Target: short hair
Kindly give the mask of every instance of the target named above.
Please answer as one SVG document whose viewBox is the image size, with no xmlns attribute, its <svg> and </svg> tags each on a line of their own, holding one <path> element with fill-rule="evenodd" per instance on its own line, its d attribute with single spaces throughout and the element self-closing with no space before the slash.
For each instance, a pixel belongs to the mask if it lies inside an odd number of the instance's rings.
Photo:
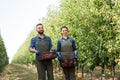
<svg viewBox="0 0 120 80">
<path fill-rule="evenodd" d="M 67 30 L 69 29 L 65 26 L 62 26 L 61 28 L 61 32 L 63 28 L 66 28 Z"/>
<path fill-rule="evenodd" d="M 36 27 L 40 25 L 43 26 L 43 25 L 44 24 L 40 23 L 36 25 Z"/>
</svg>

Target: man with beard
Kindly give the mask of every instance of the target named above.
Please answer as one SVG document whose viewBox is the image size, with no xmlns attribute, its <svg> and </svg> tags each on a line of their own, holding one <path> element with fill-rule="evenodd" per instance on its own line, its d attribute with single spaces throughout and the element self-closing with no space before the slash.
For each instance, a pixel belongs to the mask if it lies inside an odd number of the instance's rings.
<svg viewBox="0 0 120 80">
<path fill-rule="evenodd" d="M 38 33 L 39 34 L 31 39 L 30 47 L 29 51 L 30 49 L 30 52 L 32 52 L 36 54 L 36 63 L 38 75 L 38 80 L 46 80 L 46 73 L 47 75 L 47 79 L 50 80 L 54 80 L 53 73 L 53 68 L 52 59 L 48 60 L 40 60 L 40 54 L 47 53 L 51 52 L 49 51 L 54 49 L 52 47 L 52 42 L 50 37 L 45 35 L 44 33 L 44 29 L 42 24 L 41 23 L 36 25 L 36 30 Z"/>
</svg>

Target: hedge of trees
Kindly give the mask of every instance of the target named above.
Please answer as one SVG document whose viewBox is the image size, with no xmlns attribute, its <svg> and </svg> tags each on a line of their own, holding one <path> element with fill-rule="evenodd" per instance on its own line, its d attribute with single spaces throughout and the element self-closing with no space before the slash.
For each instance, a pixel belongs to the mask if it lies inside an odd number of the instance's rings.
<svg viewBox="0 0 120 80">
<path fill-rule="evenodd" d="M 8 63 L 9 65 L 9 62 L 6 50 L 4 43 L 4 42 L 1 35 L 0 36 L 0 74 Z"/>
<path fill-rule="evenodd" d="M 53 10 L 49 8 L 47 17 L 43 18 L 42 23 L 44 24 L 45 28 L 45 33 L 51 37 L 54 45 L 56 48 L 56 43 L 58 38 L 61 36 L 60 31 L 60 27 L 64 25 L 66 25 L 69 29 L 69 35 L 74 38 L 77 44 L 77 48 L 79 53 L 79 67 L 82 68 L 85 66 L 88 66 L 92 71 L 97 66 L 101 66 L 103 69 L 104 71 L 104 67 L 110 67 L 114 68 L 116 65 L 114 61 L 115 59 L 120 57 L 120 12 L 120 1 L 118 0 L 60 0 L 60 5 L 58 9 Z M 23 43 L 13 59 L 13 64 L 14 62 L 25 63 L 31 63 L 35 61 L 33 61 L 34 56 L 28 51 L 30 40 L 30 38 L 34 36 L 36 34 L 35 31 L 36 30 L 33 30 L 25 42 L 26 43 Z"/>
</svg>

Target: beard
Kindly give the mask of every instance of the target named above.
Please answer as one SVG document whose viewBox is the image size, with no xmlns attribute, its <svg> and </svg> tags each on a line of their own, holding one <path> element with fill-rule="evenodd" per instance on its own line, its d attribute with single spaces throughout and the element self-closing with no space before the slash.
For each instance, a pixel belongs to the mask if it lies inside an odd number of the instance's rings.
<svg viewBox="0 0 120 80">
<path fill-rule="evenodd" d="M 39 34 L 43 34 L 45 32 L 43 30 L 38 32 Z"/>
</svg>

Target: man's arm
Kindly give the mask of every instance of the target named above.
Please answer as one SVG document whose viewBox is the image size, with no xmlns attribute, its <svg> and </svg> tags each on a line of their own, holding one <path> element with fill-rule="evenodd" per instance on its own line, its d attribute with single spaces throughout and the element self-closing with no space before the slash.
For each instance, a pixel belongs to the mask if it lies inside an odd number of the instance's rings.
<svg viewBox="0 0 120 80">
<path fill-rule="evenodd" d="M 72 46 L 74 53 L 74 58 L 78 59 L 78 54 L 75 43 L 75 40 L 72 40 Z"/>
<path fill-rule="evenodd" d="M 62 57 L 60 51 L 61 53 L 61 44 L 60 40 L 58 40 L 57 45 L 57 52 L 58 60 L 62 60 Z"/>
<path fill-rule="evenodd" d="M 34 48 L 30 48 L 29 50 L 30 52 L 35 53 L 35 49 Z"/>
<path fill-rule="evenodd" d="M 57 52 L 61 52 L 61 45 L 60 40 L 58 40 L 57 45 Z"/>
<path fill-rule="evenodd" d="M 72 45 L 73 51 L 74 51 L 78 50 L 76 48 L 75 40 L 72 40 Z"/>
<path fill-rule="evenodd" d="M 30 46 L 29 51 L 33 53 L 35 53 L 35 40 L 36 39 L 32 38 L 30 44 Z"/>
</svg>

